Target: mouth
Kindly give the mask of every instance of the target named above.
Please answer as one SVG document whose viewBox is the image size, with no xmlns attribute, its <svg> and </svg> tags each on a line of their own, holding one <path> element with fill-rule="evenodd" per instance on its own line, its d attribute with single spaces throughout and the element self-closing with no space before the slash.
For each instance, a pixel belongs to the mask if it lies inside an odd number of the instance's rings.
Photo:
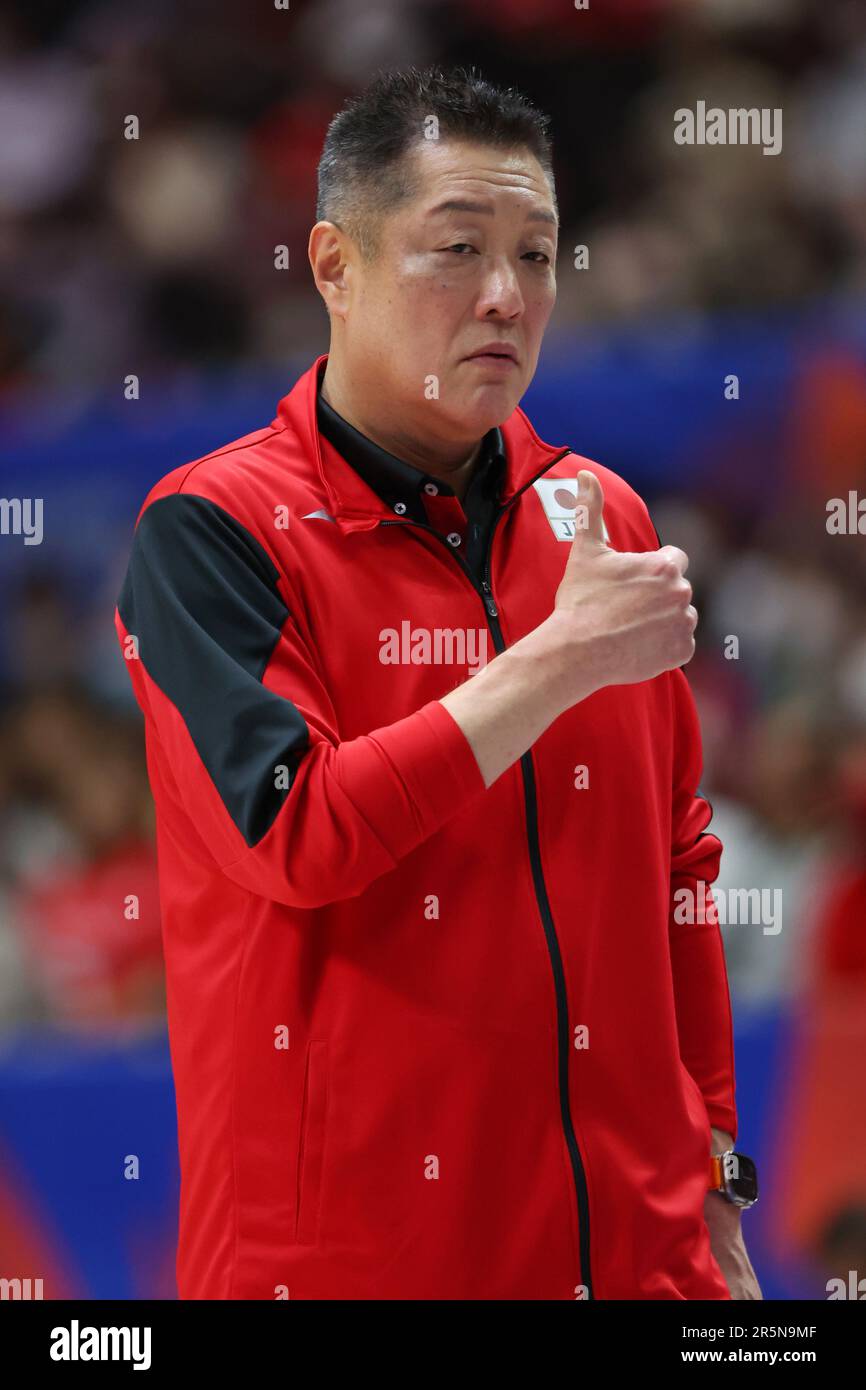
<svg viewBox="0 0 866 1390">
<path fill-rule="evenodd" d="M 501 344 L 489 344 L 470 355 L 464 360 L 481 364 L 488 367 L 494 367 L 500 370 L 506 370 L 517 367 L 517 355 L 515 349 L 509 345 Z"/>
</svg>

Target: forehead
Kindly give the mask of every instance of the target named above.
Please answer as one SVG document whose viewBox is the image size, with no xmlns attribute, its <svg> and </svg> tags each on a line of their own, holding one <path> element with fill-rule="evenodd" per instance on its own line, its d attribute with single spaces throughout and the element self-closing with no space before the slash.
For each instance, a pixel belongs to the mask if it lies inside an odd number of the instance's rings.
<svg viewBox="0 0 866 1390">
<path fill-rule="evenodd" d="M 457 201 L 489 205 L 492 211 L 507 210 L 528 216 L 534 213 L 544 213 L 550 221 L 537 221 L 537 227 L 555 231 L 555 210 L 550 183 L 540 163 L 530 151 L 523 149 L 506 150 L 487 145 L 442 139 L 420 141 L 407 157 L 416 180 L 415 192 L 411 202 L 411 216 L 433 217 L 442 203 Z"/>
</svg>

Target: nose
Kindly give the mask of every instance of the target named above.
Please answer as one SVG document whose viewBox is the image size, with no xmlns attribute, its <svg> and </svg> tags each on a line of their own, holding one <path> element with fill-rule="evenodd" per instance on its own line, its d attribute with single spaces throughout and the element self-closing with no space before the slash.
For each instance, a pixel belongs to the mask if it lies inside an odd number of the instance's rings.
<svg viewBox="0 0 866 1390">
<path fill-rule="evenodd" d="M 517 317 L 524 311 L 524 302 L 521 293 L 516 269 L 506 257 L 491 261 L 485 271 L 476 306 L 477 316 L 485 320 L 493 314 L 510 320 Z"/>
</svg>

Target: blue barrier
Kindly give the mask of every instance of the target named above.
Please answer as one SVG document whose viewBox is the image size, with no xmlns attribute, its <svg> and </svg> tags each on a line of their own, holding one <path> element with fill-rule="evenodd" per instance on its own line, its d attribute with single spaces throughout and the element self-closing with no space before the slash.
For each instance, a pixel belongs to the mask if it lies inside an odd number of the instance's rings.
<svg viewBox="0 0 866 1390">
<path fill-rule="evenodd" d="M 176 1297 L 173 1274 L 179 1187 L 174 1096 L 167 1041 L 163 1033 L 137 1042 L 73 1039 L 60 1034 L 24 1033 L 8 1040 L 0 1053 L 0 1149 L 13 1160 L 2 1179 L 7 1186 L 20 1174 L 25 1181 L 15 1194 L 18 1205 L 51 1231 L 59 1259 L 71 1269 L 77 1297 L 90 1299 Z M 743 1017 L 736 1036 L 737 1098 L 742 1148 L 755 1156 L 762 1176 L 771 1173 L 776 1116 L 774 1106 L 790 1051 L 790 1018 L 782 1011 L 766 1010 Z M 748 1247 L 766 1298 L 819 1299 L 826 1297 L 822 1282 L 807 1271 L 775 1266 L 769 1252 L 761 1201 L 743 1217 Z M 136 1180 L 124 1176 L 129 1155 L 137 1156 L 141 1170 Z M 40 1272 L 0 1270 L 0 1274 Z"/>
</svg>

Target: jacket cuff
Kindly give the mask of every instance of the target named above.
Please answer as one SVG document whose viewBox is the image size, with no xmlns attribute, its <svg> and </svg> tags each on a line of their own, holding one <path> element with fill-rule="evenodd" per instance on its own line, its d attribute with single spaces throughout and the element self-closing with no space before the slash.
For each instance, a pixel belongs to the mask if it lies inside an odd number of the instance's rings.
<svg viewBox="0 0 866 1390">
<path fill-rule="evenodd" d="M 469 742 L 450 712 L 436 699 L 405 718 L 341 746 L 345 789 L 396 861 L 400 859 L 460 811 L 467 800 L 485 790 L 485 782 Z M 355 786 L 376 789 L 363 805 L 352 791 Z M 383 763 L 389 775 L 382 776 Z"/>
<path fill-rule="evenodd" d="M 716 1128 L 731 1135 L 733 1143 L 736 1144 L 738 1131 L 736 1110 L 727 1106 L 716 1104 L 707 1104 L 706 1107 L 711 1127 Z"/>
</svg>

